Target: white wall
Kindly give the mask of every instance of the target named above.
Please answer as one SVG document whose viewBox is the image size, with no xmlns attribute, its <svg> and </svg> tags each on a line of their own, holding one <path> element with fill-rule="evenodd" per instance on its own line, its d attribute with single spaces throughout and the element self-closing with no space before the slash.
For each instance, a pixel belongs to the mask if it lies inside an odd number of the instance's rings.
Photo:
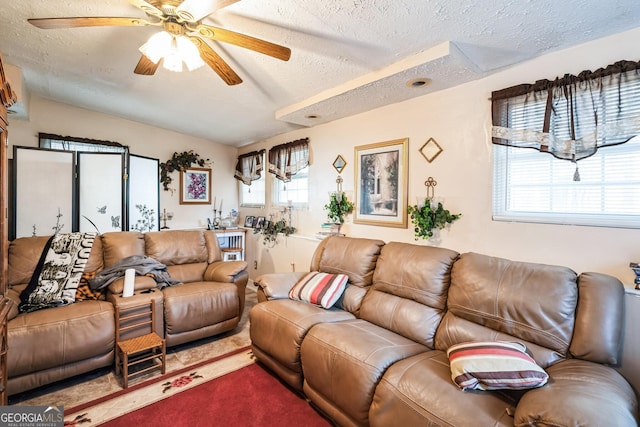
<svg viewBox="0 0 640 427">
<path fill-rule="evenodd" d="M 235 148 L 210 141 L 185 135 L 113 116 L 82 109 L 32 96 L 28 121 L 9 119 L 10 138 L 9 156 L 12 157 L 12 146 L 38 146 L 38 132 L 69 136 L 113 141 L 129 146 L 131 153 L 158 159 L 161 163 L 171 159 L 172 153 L 193 150 L 203 159 L 212 159 L 212 198 L 217 197 L 217 207 L 223 199 L 223 211 L 228 212 L 233 208 L 238 209 L 237 186 L 233 174 L 237 153 Z M 175 172 L 170 175 L 174 180 L 171 186 L 177 190 L 173 192 L 160 190 L 160 208 L 174 213 L 174 219 L 166 224 L 171 228 L 193 228 L 206 226 L 206 217 L 213 218 L 212 205 L 179 205 L 179 174 Z"/>
<path fill-rule="evenodd" d="M 462 252 L 472 251 L 519 260 L 564 265 L 578 272 L 595 271 L 614 275 L 631 287 L 634 276 L 628 266 L 630 261 L 640 261 L 640 230 L 612 228 L 497 222 L 492 220 L 491 203 L 492 193 L 492 146 L 490 142 L 491 104 L 489 100 L 492 91 L 515 85 L 601 67 L 622 59 L 640 60 L 639 29 L 552 54 L 500 72 L 486 78 L 444 91 L 424 96 L 311 128 L 294 131 L 242 148 L 242 153 L 309 136 L 312 153 L 310 180 L 312 199 L 307 210 L 294 212 L 294 224 L 302 235 L 314 235 L 326 219 L 322 206 L 327 203 L 329 192 L 335 190 L 336 173 L 331 164 L 339 153 L 346 159 L 343 188 L 353 201 L 354 177 L 354 146 L 409 137 L 409 203 L 414 204 L 417 197 L 426 195 L 425 180 L 431 176 L 437 180 L 436 196 L 444 199 L 444 206 L 453 213 L 462 213 L 462 218 L 440 234 L 439 242 L 418 242 L 446 247 Z M 355 224 L 349 216 L 343 230 L 347 235 L 379 238 L 383 240 L 414 242 L 412 227 L 403 229 Z M 427 163 L 418 150 L 432 136 L 445 150 L 433 163 Z M 255 209 L 241 209 L 241 216 L 270 213 L 271 207 L 262 211 Z M 308 266 L 308 261 L 297 259 L 296 264 Z"/>
</svg>

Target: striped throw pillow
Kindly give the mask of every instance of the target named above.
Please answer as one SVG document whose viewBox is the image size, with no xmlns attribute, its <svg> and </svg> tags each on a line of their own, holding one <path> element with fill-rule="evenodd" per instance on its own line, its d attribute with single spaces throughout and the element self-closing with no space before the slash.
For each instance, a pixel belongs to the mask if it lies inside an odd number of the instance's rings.
<svg viewBox="0 0 640 427">
<path fill-rule="evenodd" d="M 310 272 L 298 281 L 289 292 L 289 298 L 295 300 L 303 301 L 326 309 L 331 308 L 342 295 L 346 287 L 348 280 L 348 276 L 344 274 L 333 274 L 318 272 Z"/>
<path fill-rule="evenodd" d="M 446 352 L 449 359 L 452 379 L 457 386 L 464 390 L 528 389 L 543 386 L 548 381 L 548 375 L 526 351 L 526 346 L 518 342 L 467 342 L 451 346 Z"/>
</svg>

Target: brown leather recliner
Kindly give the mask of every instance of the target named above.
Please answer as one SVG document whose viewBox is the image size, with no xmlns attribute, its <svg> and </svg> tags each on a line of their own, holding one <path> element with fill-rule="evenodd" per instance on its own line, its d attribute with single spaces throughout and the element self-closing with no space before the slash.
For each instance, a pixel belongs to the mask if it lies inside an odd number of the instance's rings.
<svg viewBox="0 0 640 427">
<path fill-rule="evenodd" d="M 301 383 L 307 398 L 337 423 L 344 426 L 368 426 L 443 425 L 451 426 L 578 425 L 636 426 L 638 422 L 638 400 L 629 383 L 611 366 L 619 361 L 624 305 L 623 285 L 611 276 L 594 273 L 578 274 L 564 267 L 518 262 L 472 253 L 460 255 L 445 249 L 401 243 L 387 243 L 375 263 L 372 283 L 358 307 L 346 320 L 336 320 L 340 308 L 331 309 L 332 321 L 303 322 L 304 316 L 322 309 L 315 307 L 301 308 L 302 302 L 284 299 L 257 304 L 250 313 L 255 355 L 287 381 Z M 514 392 L 461 391 L 452 380 L 446 350 L 452 345 L 469 341 L 517 341 L 525 344 L 535 360 L 550 376 L 548 383 L 540 388 Z M 326 259 L 341 260 L 350 239 L 345 238 L 321 249 Z M 279 287 L 270 281 L 281 280 L 286 274 L 261 279 L 261 283 L 270 283 L 264 295 Z M 295 279 L 284 279 L 280 296 Z M 267 348 L 268 338 L 278 343 Z M 261 324 L 253 325 L 254 317 Z"/>
<path fill-rule="evenodd" d="M 98 272 L 131 255 L 146 255 L 164 263 L 173 279 L 180 280 L 181 284 L 158 290 L 153 278 L 142 276 L 135 277 L 135 296 L 122 299 L 123 279 L 118 279 L 109 285 L 106 300 L 92 300 L 78 301 L 70 305 L 24 313 L 18 313 L 19 297 L 32 275 L 48 237 L 27 237 L 14 240 L 9 245 L 8 295 L 15 303 L 9 315 L 8 330 L 8 392 L 13 394 L 113 364 L 115 336 L 114 304 L 130 304 L 151 298 L 156 300 L 158 330 L 165 335 L 168 347 L 232 330 L 238 325 L 244 307 L 245 293 L 248 276 L 245 261 L 223 262 L 217 239 L 212 231 L 196 230 L 171 230 L 158 232 L 116 232 L 104 233 L 95 240 L 85 272 Z"/>
<path fill-rule="evenodd" d="M 343 297 L 334 308 L 327 310 L 301 302 L 286 299 L 288 291 L 294 283 L 308 272 L 266 274 L 256 279 L 259 299 L 263 301 L 250 311 L 250 332 L 252 343 L 252 350 L 258 359 L 274 371 L 284 380 L 297 390 L 302 390 L 303 380 L 300 359 L 300 347 L 306 334 L 313 325 L 324 322 L 332 322 L 356 318 L 362 299 L 371 283 L 374 267 L 384 242 L 371 239 L 357 239 L 338 236 L 332 236 L 323 240 L 315 251 L 309 271 L 348 274 L 351 285 L 347 287 Z"/>
</svg>

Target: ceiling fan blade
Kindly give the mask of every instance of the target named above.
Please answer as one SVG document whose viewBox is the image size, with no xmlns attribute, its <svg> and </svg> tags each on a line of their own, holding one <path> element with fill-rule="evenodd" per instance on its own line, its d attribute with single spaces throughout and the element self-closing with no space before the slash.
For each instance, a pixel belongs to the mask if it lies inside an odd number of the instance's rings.
<svg viewBox="0 0 640 427">
<path fill-rule="evenodd" d="M 149 15 L 154 16 L 160 18 L 164 17 L 163 12 L 155 6 L 143 0 L 128 0 L 130 4 L 142 10 Z"/>
<path fill-rule="evenodd" d="M 224 81 L 229 85 L 234 85 L 242 83 L 242 79 L 231 68 L 206 42 L 197 37 L 192 36 L 188 38 L 195 44 L 199 51 L 201 57 Z"/>
<path fill-rule="evenodd" d="M 134 70 L 134 73 L 141 75 L 154 75 L 159 65 L 159 61 L 157 64 L 152 61 L 144 55 L 142 55 L 137 65 Z"/>
<path fill-rule="evenodd" d="M 151 23 L 139 18 L 117 17 L 74 17 L 70 18 L 42 18 L 28 19 L 28 22 L 37 27 L 43 29 L 54 29 L 67 28 L 84 27 L 107 26 L 139 26 L 156 25 L 155 23 Z"/>
<path fill-rule="evenodd" d="M 196 26 L 194 30 L 198 32 L 202 36 L 218 41 L 233 44 L 245 48 L 285 61 L 289 60 L 292 51 L 289 48 L 246 35 L 212 26 L 200 24 Z"/>
<path fill-rule="evenodd" d="M 240 1 L 241 0 L 185 0 L 176 8 L 176 12 L 179 17 L 186 21 L 194 23 L 204 18 L 210 14 L 220 9 Z"/>
</svg>

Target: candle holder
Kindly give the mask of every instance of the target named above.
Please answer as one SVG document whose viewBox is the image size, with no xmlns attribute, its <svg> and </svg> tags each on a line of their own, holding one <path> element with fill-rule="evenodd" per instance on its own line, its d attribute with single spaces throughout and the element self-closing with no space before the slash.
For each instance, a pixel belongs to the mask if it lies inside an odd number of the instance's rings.
<svg viewBox="0 0 640 427">
<path fill-rule="evenodd" d="M 162 222 L 163 220 L 163 225 L 161 228 L 161 230 L 165 229 L 169 229 L 170 227 L 167 226 L 167 221 L 168 221 L 172 220 L 173 216 L 173 212 L 167 212 L 166 209 L 163 209 L 163 213 L 161 217 Z"/>
</svg>

